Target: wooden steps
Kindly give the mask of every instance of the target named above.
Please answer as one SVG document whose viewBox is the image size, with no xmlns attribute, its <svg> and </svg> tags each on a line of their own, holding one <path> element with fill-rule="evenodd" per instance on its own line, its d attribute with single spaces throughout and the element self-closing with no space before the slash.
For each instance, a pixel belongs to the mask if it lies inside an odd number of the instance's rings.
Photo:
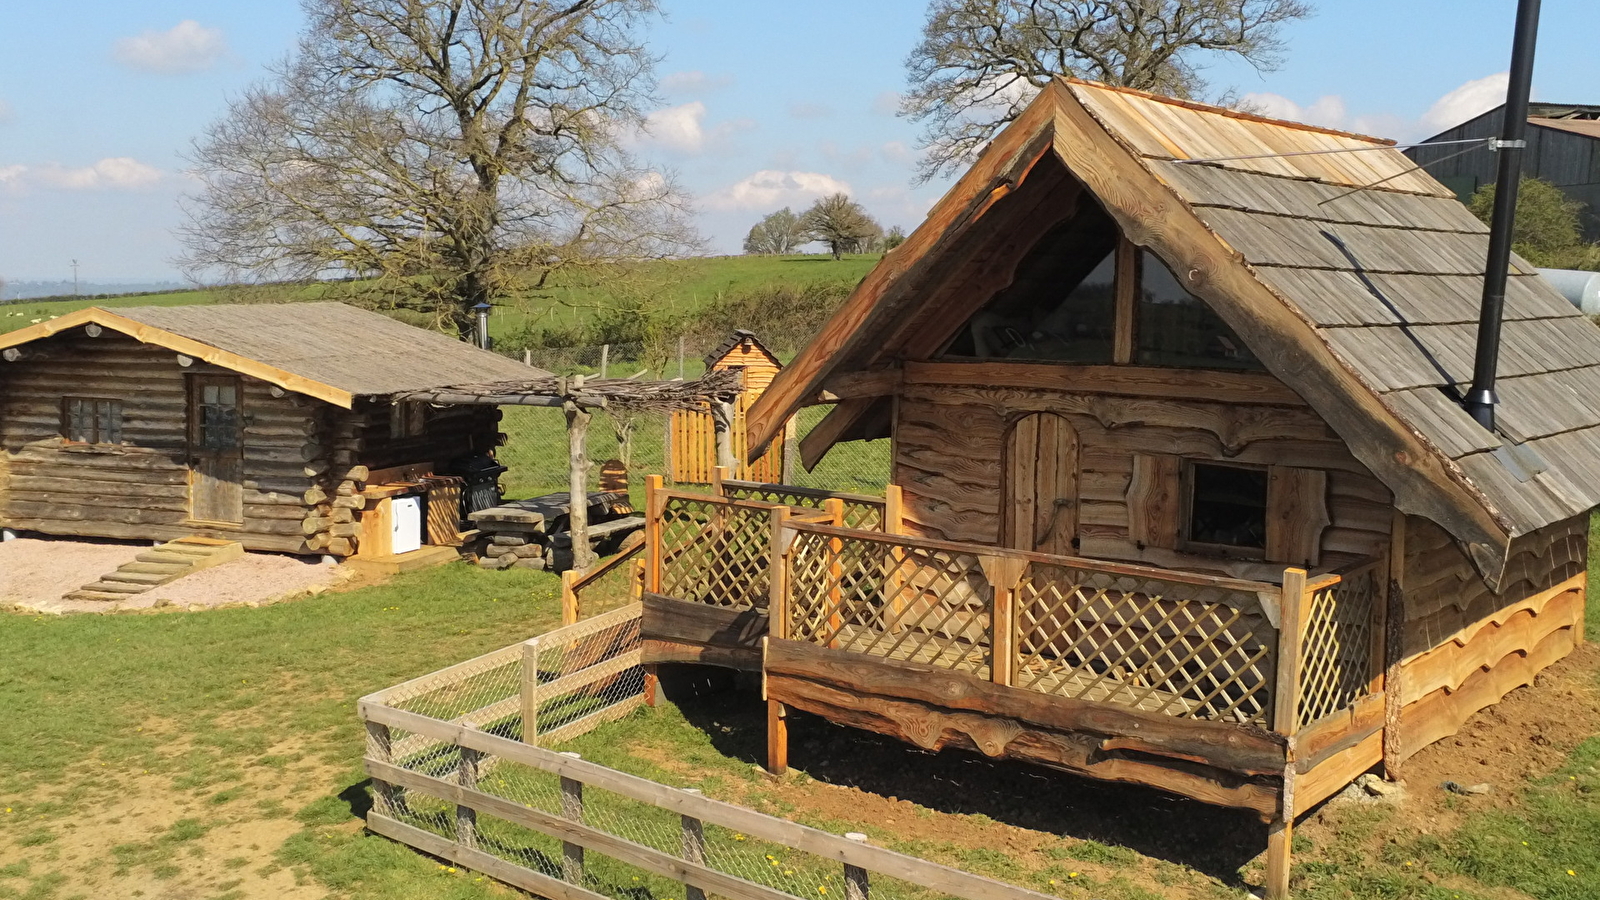
<svg viewBox="0 0 1600 900">
<path fill-rule="evenodd" d="M 239 542 L 197 537 L 187 537 L 160 545 L 137 555 L 134 562 L 127 563 L 96 581 L 67 594 L 63 599 L 108 602 L 119 602 L 197 571 L 243 557 L 243 545 Z"/>
<path fill-rule="evenodd" d="M 352 557 L 345 560 L 343 566 L 383 575 L 392 575 L 440 565 L 461 559 L 460 548 L 444 545 L 425 545 L 417 550 L 399 554 L 369 557 Z"/>
</svg>

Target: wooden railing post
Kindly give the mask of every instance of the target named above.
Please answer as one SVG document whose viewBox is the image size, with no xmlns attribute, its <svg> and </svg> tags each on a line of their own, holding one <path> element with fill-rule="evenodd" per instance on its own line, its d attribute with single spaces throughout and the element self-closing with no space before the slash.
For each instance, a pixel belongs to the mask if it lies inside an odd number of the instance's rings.
<svg viewBox="0 0 1600 900">
<path fill-rule="evenodd" d="M 885 490 L 885 502 L 883 524 L 883 530 L 885 534 L 899 535 L 904 533 L 904 521 L 903 494 L 901 486 L 897 484 L 888 484 Z"/>
<path fill-rule="evenodd" d="M 561 621 L 563 626 L 575 624 L 580 618 L 579 602 L 575 588 L 581 576 L 579 572 L 569 569 L 561 573 Z"/>
<path fill-rule="evenodd" d="M 560 776 L 561 817 L 578 824 L 584 824 L 583 783 L 565 776 Z M 564 841 L 562 875 L 564 880 L 573 884 L 582 884 L 584 869 L 584 848 L 580 844 Z M 579 753 L 566 752 L 561 755 L 581 760 Z"/>
<path fill-rule="evenodd" d="M 524 642 L 522 656 L 520 694 L 522 721 L 522 742 L 532 745 L 537 744 L 537 721 L 539 674 L 539 638 L 535 637 Z"/>
<path fill-rule="evenodd" d="M 724 498 L 727 496 L 725 482 L 731 479 L 731 469 L 724 465 L 713 466 L 711 484 L 713 495 Z"/>
<path fill-rule="evenodd" d="M 1015 644 L 1015 589 L 1027 562 L 1019 558 L 984 555 L 978 559 L 993 592 L 990 614 L 991 658 L 991 681 L 997 685 L 1010 686 L 1014 680 L 1017 655 Z"/>
<path fill-rule="evenodd" d="M 793 510 L 786 506 L 779 506 L 770 511 L 771 524 L 768 611 L 768 638 L 781 640 L 789 638 L 792 618 L 789 563 L 791 542 L 794 534 L 788 526 Z M 786 771 L 788 754 L 787 711 L 783 704 L 768 697 L 767 736 L 767 767 L 769 772 L 781 775 Z"/>
<path fill-rule="evenodd" d="M 868 900 L 870 891 L 868 870 L 845 862 L 844 868 L 845 900 Z M 846 838 L 863 844 L 867 842 L 867 834 L 856 832 L 845 833 Z"/>
<path fill-rule="evenodd" d="M 456 836 L 457 844 L 468 849 L 475 849 L 478 844 L 476 812 L 473 808 L 463 805 L 456 805 Z M 473 790 L 477 789 L 479 769 L 479 752 L 470 748 L 458 747 L 458 782 L 463 789 Z"/>
<path fill-rule="evenodd" d="M 842 575 L 842 560 L 843 540 L 836 537 L 831 539 L 829 544 L 828 595 L 829 612 L 828 621 L 828 639 L 825 646 L 833 647 L 837 646 L 837 637 L 843 626 L 842 606 L 843 602 Z M 823 509 L 830 517 L 830 524 L 836 527 L 844 527 L 845 502 L 839 498 L 830 498 L 824 501 Z"/>
<path fill-rule="evenodd" d="M 684 861 L 701 866 L 705 861 L 705 841 L 702 820 L 685 814 L 681 816 L 681 845 Z M 706 900 L 706 893 L 700 888 L 685 882 L 685 900 Z M 701 793 L 698 789 L 685 789 L 686 793 L 697 795 Z"/>
<path fill-rule="evenodd" d="M 1404 691 L 1401 661 L 1404 645 L 1405 599 L 1406 515 L 1398 511 L 1393 514 L 1389 552 L 1388 588 L 1383 619 L 1385 714 L 1383 736 L 1383 757 L 1385 778 L 1397 781 L 1402 778 L 1401 767 L 1404 757 L 1401 717 Z"/>
<path fill-rule="evenodd" d="M 1266 900 L 1287 900 L 1290 880 L 1292 832 L 1295 813 L 1294 798 L 1296 759 L 1295 735 L 1298 729 L 1299 687 L 1307 573 L 1302 568 L 1285 569 L 1281 593 L 1276 675 L 1274 687 L 1273 729 L 1285 737 L 1285 760 L 1279 810 L 1268 826 L 1265 890 Z"/>
<path fill-rule="evenodd" d="M 644 589 L 650 592 L 659 593 L 661 586 L 663 552 L 662 541 L 664 502 L 662 476 L 652 474 L 646 476 L 645 568 Z"/>
<path fill-rule="evenodd" d="M 390 726 L 368 720 L 364 722 L 368 737 L 368 757 L 378 762 L 389 764 L 393 764 L 392 739 Z M 374 810 L 383 815 L 393 816 L 398 808 L 401 788 L 374 778 Z"/>
</svg>

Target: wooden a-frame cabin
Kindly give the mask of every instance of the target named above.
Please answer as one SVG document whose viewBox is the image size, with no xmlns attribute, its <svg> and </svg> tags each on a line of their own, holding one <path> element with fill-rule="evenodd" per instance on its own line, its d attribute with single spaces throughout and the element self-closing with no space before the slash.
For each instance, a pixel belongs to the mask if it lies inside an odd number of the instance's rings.
<svg viewBox="0 0 1600 900">
<path fill-rule="evenodd" d="M 1457 403 L 1471 372 L 1488 232 L 1449 192 L 1384 141 L 1065 79 L 1052 84 L 995 140 L 906 243 L 887 256 L 749 411 L 747 447 L 763 447 L 802 405 L 836 404 L 801 445 L 808 466 L 839 441 L 890 438 L 894 473 L 885 499 L 727 481 L 716 498 L 652 489 L 646 528 L 645 660 L 712 663 L 763 672 L 772 767 L 786 765 L 784 714 L 792 707 L 932 748 L 959 747 L 1255 811 L 1268 823 L 1268 894 L 1286 895 L 1292 821 L 1378 764 L 1395 776 L 1406 759 L 1569 652 L 1582 638 L 1588 515 L 1600 489 L 1600 332 L 1521 260 L 1513 260 L 1500 357 L 1498 432 L 1482 429 Z"/>
</svg>

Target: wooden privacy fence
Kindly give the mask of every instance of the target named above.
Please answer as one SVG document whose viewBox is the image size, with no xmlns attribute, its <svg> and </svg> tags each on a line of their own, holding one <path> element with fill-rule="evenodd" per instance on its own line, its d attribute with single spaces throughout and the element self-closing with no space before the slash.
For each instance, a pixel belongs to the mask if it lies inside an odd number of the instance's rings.
<svg viewBox="0 0 1600 900">
<path fill-rule="evenodd" d="M 1381 559 L 1307 583 L 1303 571 L 1287 569 L 1283 585 L 853 530 L 771 512 L 781 552 L 773 558 L 769 606 L 772 636 L 958 671 L 1012 688 L 1184 717 L 1262 726 L 1290 734 L 1377 690 L 1378 606 L 1384 592 L 1386 563 Z M 1293 628 L 1281 629 L 1287 598 Z M 1296 690 L 1279 692 L 1279 684 L 1295 684 Z"/>
<path fill-rule="evenodd" d="M 839 836 L 641 778 L 489 731 L 408 711 L 366 697 L 360 710 L 370 736 L 364 766 L 375 784 L 374 805 L 367 818 L 370 830 L 553 900 L 630 900 L 641 895 L 671 896 L 681 889 L 689 900 L 714 895 L 732 900 L 817 900 L 828 896 L 864 900 L 870 895 L 913 900 L 953 897 L 965 900 L 1047 900 L 1045 895 L 868 844 L 864 835 Z M 399 753 L 398 732 L 425 738 L 436 751 L 427 757 Z"/>
</svg>

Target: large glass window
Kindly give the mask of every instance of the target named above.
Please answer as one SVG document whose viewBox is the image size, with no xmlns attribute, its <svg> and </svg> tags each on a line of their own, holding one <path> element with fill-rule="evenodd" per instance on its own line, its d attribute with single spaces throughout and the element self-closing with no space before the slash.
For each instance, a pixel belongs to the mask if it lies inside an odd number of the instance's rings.
<svg viewBox="0 0 1600 900">
<path fill-rule="evenodd" d="M 1263 366 L 1225 322 L 1203 301 L 1187 291 L 1156 254 L 1140 250 L 1140 279 L 1138 296 L 1137 351 L 1136 363 L 1140 365 L 1221 369 L 1260 370 Z"/>
<path fill-rule="evenodd" d="M 1109 216 L 1090 200 L 1083 209 L 1040 240 L 1017 267 L 1015 280 L 969 320 L 944 352 L 946 357 L 991 358 L 1082 363 L 1112 363 L 1115 315 L 1115 248 L 1118 231 Z"/>
</svg>

